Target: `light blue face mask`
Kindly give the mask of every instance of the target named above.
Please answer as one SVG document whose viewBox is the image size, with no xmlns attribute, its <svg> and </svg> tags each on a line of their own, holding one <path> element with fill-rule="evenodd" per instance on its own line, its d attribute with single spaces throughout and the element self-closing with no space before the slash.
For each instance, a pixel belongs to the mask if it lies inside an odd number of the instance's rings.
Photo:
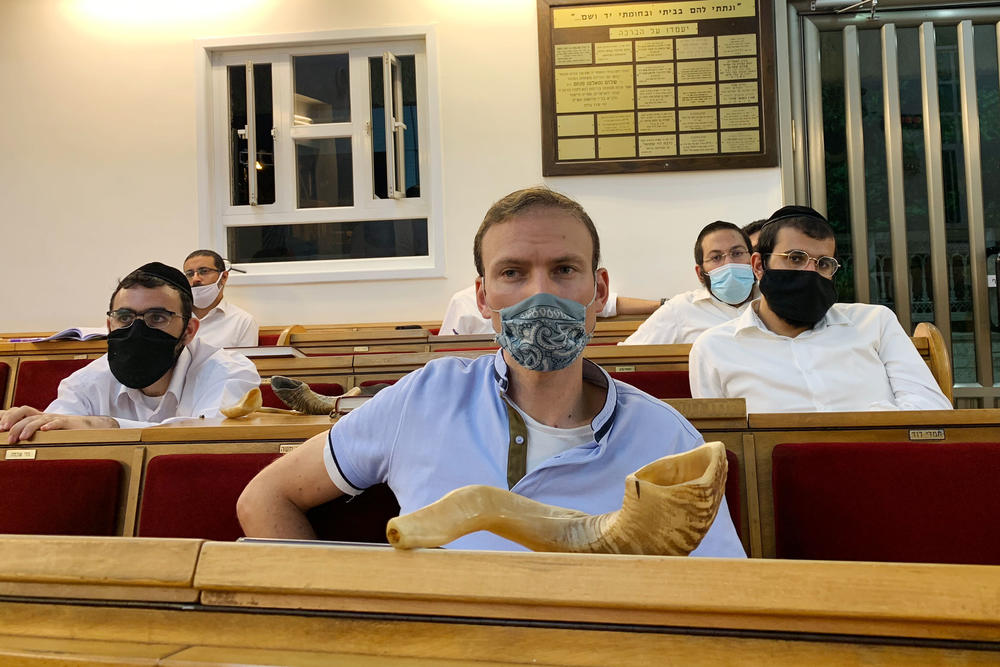
<svg viewBox="0 0 1000 667">
<path fill-rule="evenodd" d="M 496 337 L 497 343 L 508 352 L 519 365 L 529 370 L 542 371 L 553 371 L 565 368 L 578 358 L 593 333 L 586 331 L 586 309 L 595 299 L 586 305 L 548 293 L 538 293 L 516 304 L 500 310 L 501 331 Z"/>
<path fill-rule="evenodd" d="M 710 289 L 713 295 L 720 300 L 730 305 L 736 306 L 744 302 L 749 296 L 754 285 L 755 279 L 751 266 L 747 264 L 729 263 L 707 273 L 710 279 Z"/>
</svg>

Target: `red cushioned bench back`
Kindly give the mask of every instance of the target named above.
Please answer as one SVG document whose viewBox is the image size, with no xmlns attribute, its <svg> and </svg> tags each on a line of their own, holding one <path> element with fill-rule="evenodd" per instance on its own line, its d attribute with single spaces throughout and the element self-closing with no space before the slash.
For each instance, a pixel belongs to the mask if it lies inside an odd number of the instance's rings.
<svg viewBox="0 0 1000 667">
<path fill-rule="evenodd" d="M 4 408 L 3 403 L 6 396 L 7 387 L 10 374 L 10 366 L 5 362 L 0 362 L 0 409 Z"/>
<path fill-rule="evenodd" d="M 659 399 L 682 398 L 691 398 L 688 371 L 635 371 L 633 372 L 608 372 L 612 377 L 635 387 Z"/>
<path fill-rule="evenodd" d="M 386 524 L 389 519 L 398 515 L 400 509 L 394 494 L 386 484 L 378 484 L 367 489 L 356 497 L 342 496 L 309 511 L 308 517 L 319 539 L 329 540 L 380 543 L 387 543 L 386 534 Z"/>
<path fill-rule="evenodd" d="M 236 501 L 247 484 L 264 467 L 281 455 L 274 453 L 246 453 L 242 454 L 178 454 L 157 456 L 151 459 L 147 468 L 142 500 L 138 535 L 145 537 L 187 537 L 228 541 L 244 536 L 236 514 Z M 392 493 L 385 484 L 373 487 L 356 497 L 342 496 L 308 512 L 319 539 L 370 542 L 386 542 L 385 525 L 389 518 L 398 515 L 399 507 Z"/>
<path fill-rule="evenodd" d="M 794 443 L 777 445 L 772 454 L 776 544 L 776 557 L 783 558 L 977 564 L 1000 564 L 1000 530 L 996 530 L 1000 507 L 996 478 L 1000 465 L 1000 443 Z"/>
<path fill-rule="evenodd" d="M 89 359 L 50 359 L 46 360 L 22 360 L 19 367 L 11 406 L 21 406 L 25 405 L 44 410 L 57 396 L 59 383 L 74 372 L 93 361 Z"/>
<path fill-rule="evenodd" d="M 0 461 L 0 533 L 17 534 L 111 536 L 115 535 L 120 498 L 122 467 L 119 461 L 100 459 L 80 460 L 8 461 Z"/>
<path fill-rule="evenodd" d="M 266 334 L 258 333 L 258 341 L 257 345 L 260 347 L 271 346 L 276 346 L 279 338 L 279 333 L 271 334 Z"/>
<path fill-rule="evenodd" d="M 171 454 L 152 457 L 147 467 L 142 497 L 138 535 L 145 537 L 182 537 L 229 541 L 244 536 L 236 515 L 236 502 L 243 489 L 256 474 L 281 455 L 276 453 L 241 453 L 237 454 Z"/>
<path fill-rule="evenodd" d="M 261 384 L 260 387 L 263 402 L 263 406 L 286 409 L 289 407 L 278 398 L 270 384 Z M 344 389 L 342 385 L 338 383 L 308 383 L 310 388 L 317 393 L 326 396 L 338 396 L 344 393 Z"/>
<path fill-rule="evenodd" d="M 396 378 L 397 379 L 371 379 L 360 382 L 358 386 L 361 388 L 364 388 L 379 385 L 379 384 L 392 385 L 396 383 L 400 379 Z"/>
</svg>

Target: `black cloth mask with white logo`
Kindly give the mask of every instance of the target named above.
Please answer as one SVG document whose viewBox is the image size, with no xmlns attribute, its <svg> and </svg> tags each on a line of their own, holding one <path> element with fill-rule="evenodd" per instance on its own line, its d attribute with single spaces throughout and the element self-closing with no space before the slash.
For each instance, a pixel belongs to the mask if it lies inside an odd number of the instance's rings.
<svg viewBox="0 0 1000 667">
<path fill-rule="evenodd" d="M 818 272 L 806 270 L 765 269 L 764 273 L 759 282 L 759 288 L 769 307 L 774 313 L 791 324 L 812 327 L 821 320 L 838 298 L 832 280 L 821 276 Z"/>
<path fill-rule="evenodd" d="M 148 327 L 141 318 L 137 318 L 130 327 L 112 330 L 108 336 L 108 362 L 112 373 L 117 380 L 127 387 L 141 389 L 152 385 L 171 369 L 183 348 L 178 337 L 174 337 L 162 330 Z"/>
</svg>

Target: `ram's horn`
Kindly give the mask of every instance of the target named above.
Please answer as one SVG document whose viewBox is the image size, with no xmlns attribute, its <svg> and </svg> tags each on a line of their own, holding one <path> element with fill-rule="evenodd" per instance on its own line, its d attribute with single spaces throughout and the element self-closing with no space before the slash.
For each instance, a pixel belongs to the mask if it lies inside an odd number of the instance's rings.
<svg viewBox="0 0 1000 667">
<path fill-rule="evenodd" d="M 387 538 L 393 546 L 403 549 L 441 546 L 474 531 L 487 530 L 536 551 L 672 555 L 687 555 L 697 547 L 713 522 L 724 495 L 727 467 L 725 448 L 721 442 L 712 442 L 683 453 L 660 458 L 626 477 L 622 509 L 601 515 L 593 515 L 540 503 L 500 488 L 478 485 L 462 487 L 449 493 L 436 502 L 412 513 L 397 517 L 387 523 Z"/>
<path fill-rule="evenodd" d="M 255 387 L 246 393 L 240 401 L 234 405 L 221 408 L 220 411 L 225 417 L 234 419 L 246 416 L 261 408 L 262 406 L 262 397 L 260 389 Z"/>
<path fill-rule="evenodd" d="M 316 393 L 304 382 L 282 376 L 273 376 L 270 382 L 274 393 L 288 406 L 302 413 L 327 415 L 334 411 L 337 397 L 324 396 Z M 360 389 L 356 387 L 348 391 L 342 396 L 353 396 L 360 394 Z"/>
</svg>

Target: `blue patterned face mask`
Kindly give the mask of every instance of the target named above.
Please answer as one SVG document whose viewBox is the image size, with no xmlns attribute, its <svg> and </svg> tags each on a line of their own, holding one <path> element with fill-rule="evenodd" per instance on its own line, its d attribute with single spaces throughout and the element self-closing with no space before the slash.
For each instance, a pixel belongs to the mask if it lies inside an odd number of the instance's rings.
<svg viewBox="0 0 1000 667">
<path fill-rule="evenodd" d="M 705 274 L 710 278 L 710 289 L 713 295 L 720 300 L 730 305 L 736 306 L 742 303 L 749 297 L 755 281 L 753 270 L 749 264 L 729 263 Z"/>
<path fill-rule="evenodd" d="M 529 370 L 544 371 L 553 371 L 565 368 L 575 361 L 591 338 L 592 332 L 586 332 L 586 310 L 596 297 L 596 284 L 595 297 L 586 305 L 548 293 L 538 293 L 514 305 L 500 310 L 501 331 L 496 337 L 497 343 L 508 352 L 519 365 Z"/>
</svg>

